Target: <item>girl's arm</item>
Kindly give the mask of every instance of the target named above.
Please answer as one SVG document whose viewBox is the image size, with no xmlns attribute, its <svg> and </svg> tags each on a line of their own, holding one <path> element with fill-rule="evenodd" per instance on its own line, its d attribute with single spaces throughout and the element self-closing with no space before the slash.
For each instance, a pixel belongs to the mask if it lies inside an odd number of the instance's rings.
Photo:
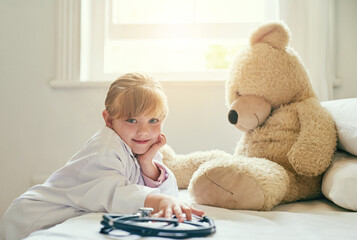
<svg viewBox="0 0 357 240">
<path fill-rule="evenodd" d="M 154 162 L 152 161 L 154 157 L 160 148 L 166 144 L 166 138 L 162 133 L 159 137 L 157 142 L 151 146 L 147 152 L 143 154 L 139 155 L 136 156 L 142 171 L 145 175 L 153 180 L 157 180 L 160 175 L 160 171 Z"/>
</svg>

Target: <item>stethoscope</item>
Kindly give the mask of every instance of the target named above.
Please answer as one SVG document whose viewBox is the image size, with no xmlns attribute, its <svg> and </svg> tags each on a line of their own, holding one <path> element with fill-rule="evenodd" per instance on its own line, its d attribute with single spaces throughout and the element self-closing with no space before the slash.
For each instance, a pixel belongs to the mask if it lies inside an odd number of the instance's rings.
<svg viewBox="0 0 357 240">
<path fill-rule="evenodd" d="M 176 239 L 198 237 L 203 237 L 216 232 L 214 221 L 205 216 L 201 217 L 195 216 L 195 219 L 188 221 L 187 220 L 181 223 L 175 218 L 170 219 L 166 218 L 155 218 L 150 216 L 152 209 L 150 208 L 140 208 L 138 214 L 126 215 L 104 214 L 101 223 L 103 226 L 99 232 L 103 234 L 110 234 L 114 236 L 116 235 L 111 233 L 115 230 L 119 230 L 124 231 L 129 234 L 134 234 L 142 236 L 152 236 L 172 238 Z M 118 237 L 123 236 L 119 234 Z"/>
</svg>

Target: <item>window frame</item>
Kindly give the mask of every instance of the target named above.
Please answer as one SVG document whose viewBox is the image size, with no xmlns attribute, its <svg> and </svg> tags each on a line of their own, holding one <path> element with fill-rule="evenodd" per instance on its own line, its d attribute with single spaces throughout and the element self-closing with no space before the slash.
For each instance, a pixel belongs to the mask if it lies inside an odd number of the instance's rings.
<svg viewBox="0 0 357 240">
<path fill-rule="evenodd" d="M 57 2 L 57 29 L 57 49 L 56 72 L 56 78 L 49 83 L 54 87 L 105 87 L 122 73 L 106 74 L 97 74 L 103 70 L 103 61 L 99 60 L 100 58 L 92 56 L 104 56 L 104 49 L 92 47 L 93 42 L 104 47 L 104 40 L 102 37 L 108 30 L 105 23 L 107 19 L 104 15 L 110 5 L 110 0 L 95 0 L 91 1 L 71 0 L 62 0 Z M 227 77 L 228 70 L 213 70 L 202 72 L 170 72 L 152 73 L 159 81 L 169 81 L 176 84 L 195 84 L 213 86 L 221 85 Z M 223 29 L 220 33 L 227 36 L 232 35 L 236 37 L 242 36 L 240 31 L 233 32 L 225 31 L 223 25 L 232 27 L 232 23 L 224 23 L 222 24 L 206 24 L 193 26 L 193 29 L 202 26 L 206 29 L 205 34 L 209 34 L 208 28 L 213 27 L 219 27 Z M 94 12 L 104 21 L 91 25 L 92 19 L 90 15 Z M 245 28 L 251 28 L 260 23 L 245 24 L 244 26 L 237 23 L 234 27 Z M 278 0 L 275 0 L 274 6 L 276 12 Z M 81 38 L 86 39 L 90 39 L 90 41 L 81 41 Z M 188 27 L 183 24 L 181 27 Z M 133 26 L 141 28 L 143 26 Z"/>
</svg>

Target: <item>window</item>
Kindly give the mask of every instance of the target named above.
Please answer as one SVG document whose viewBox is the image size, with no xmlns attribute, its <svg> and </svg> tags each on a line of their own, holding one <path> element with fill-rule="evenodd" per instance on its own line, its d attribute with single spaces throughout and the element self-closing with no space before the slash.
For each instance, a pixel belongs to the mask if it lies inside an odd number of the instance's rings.
<svg viewBox="0 0 357 240">
<path fill-rule="evenodd" d="M 127 72 L 135 71 L 152 73 L 158 80 L 173 80 L 177 81 L 188 80 L 224 80 L 232 57 L 247 43 L 247 38 L 252 30 L 259 24 L 266 21 L 278 19 L 278 0 L 139 0 L 94 0 L 80 2 L 80 45 L 78 78 L 82 81 L 110 81 Z"/>
</svg>

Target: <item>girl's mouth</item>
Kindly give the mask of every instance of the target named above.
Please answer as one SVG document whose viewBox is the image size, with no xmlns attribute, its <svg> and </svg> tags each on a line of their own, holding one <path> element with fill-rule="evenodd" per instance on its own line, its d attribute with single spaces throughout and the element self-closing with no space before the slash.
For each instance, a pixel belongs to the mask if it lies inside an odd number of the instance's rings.
<svg viewBox="0 0 357 240">
<path fill-rule="evenodd" d="M 140 144 L 146 144 L 150 141 L 148 140 L 140 140 L 132 139 L 135 143 Z"/>
</svg>

